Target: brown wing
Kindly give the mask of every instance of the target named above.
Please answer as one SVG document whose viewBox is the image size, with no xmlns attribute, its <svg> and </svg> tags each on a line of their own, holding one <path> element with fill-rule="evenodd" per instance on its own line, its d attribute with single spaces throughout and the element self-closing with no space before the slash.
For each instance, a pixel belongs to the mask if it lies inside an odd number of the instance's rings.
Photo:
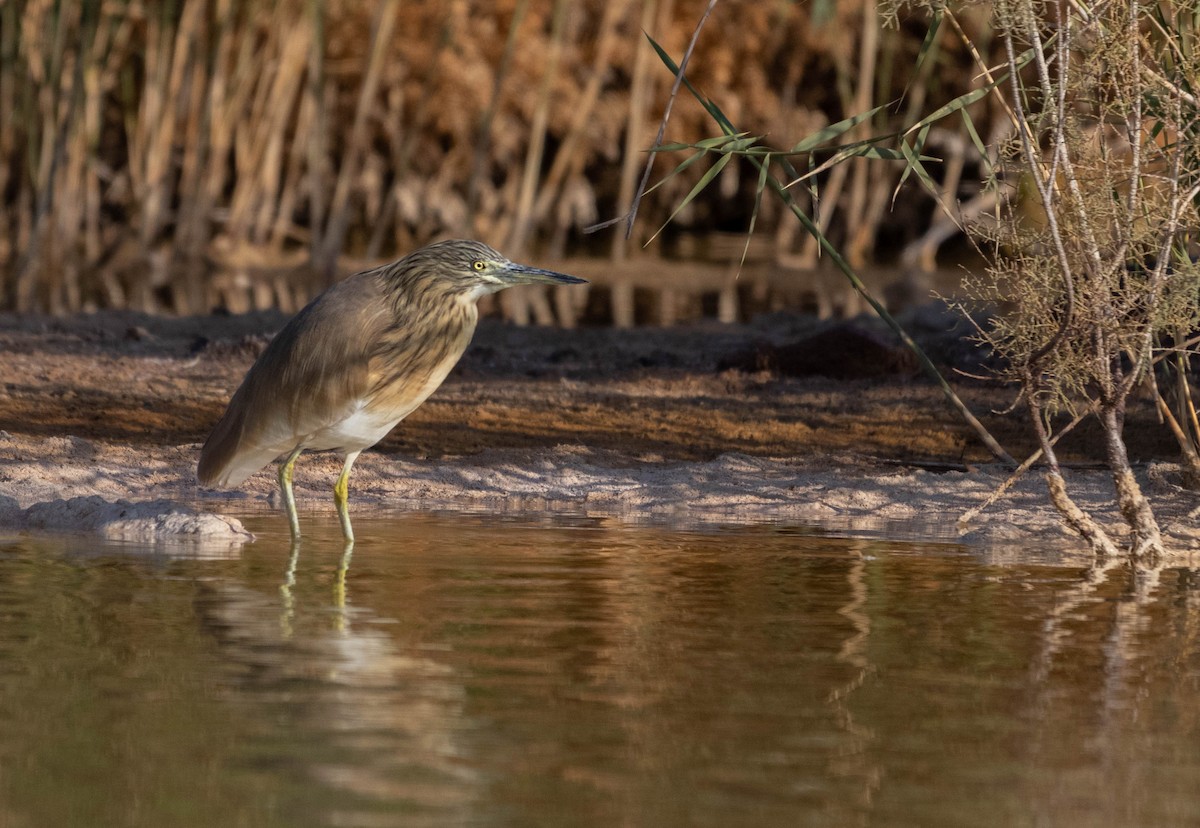
<svg viewBox="0 0 1200 828">
<path fill-rule="evenodd" d="M 303 443 L 305 436 L 336 421 L 351 404 L 365 395 L 370 388 L 369 361 L 376 342 L 392 318 L 383 284 L 374 270 L 354 275 L 324 292 L 287 323 L 253 365 L 202 449 L 198 466 L 198 479 L 204 485 L 233 486 Z"/>
</svg>

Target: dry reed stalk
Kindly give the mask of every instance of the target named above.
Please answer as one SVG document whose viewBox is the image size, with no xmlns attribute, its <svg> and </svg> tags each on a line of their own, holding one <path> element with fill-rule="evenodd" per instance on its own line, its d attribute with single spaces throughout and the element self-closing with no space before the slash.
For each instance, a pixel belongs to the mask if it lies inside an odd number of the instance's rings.
<svg viewBox="0 0 1200 828">
<path fill-rule="evenodd" d="M 654 84 L 650 71 L 651 47 L 641 37 L 635 52 L 622 157 L 622 162 L 616 203 L 620 209 L 628 209 L 634 195 L 641 160 L 639 154 L 652 138 L 646 134 L 647 126 L 646 111 Z M 618 327 L 631 327 L 634 322 L 634 306 L 633 285 L 626 280 L 620 280 L 613 285 L 610 291 L 611 312 L 614 324 Z M 660 30 L 662 25 L 655 25 L 659 9 L 658 0 L 642 0 L 641 31 L 648 32 Z M 617 232 L 612 234 L 611 256 L 615 262 L 623 262 L 627 257 L 632 234 Z M 665 0 L 662 6 L 669 6 L 672 0 Z M 669 11 L 664 10 L 663 17 L 669 16 Z"/>
<path fill-rule="evenodd" d="M 413 175 L 413 158 L 438 111 L 445 103 L 439 96 L 440 72 L 434 71 L 426 72 L 420 82 L 420 94 L 413 95 L 404 87 L 412 68 L 402 64 L 398 69 L 399 77 L 393 81 L 385 97 L 385 113 L 381 121 L 387 128 L 389 155 L 378 159 L 391 180 L 369 236 L 365 257 L 370 261 L 380 258 L 385 238 L 391 235 L 394 241 L 406 235 L 399 216 L 400 187 L 396 184 Z M 454 203 L 462 205 L 461 209 L 446 210 L 447 200 L 439 201 L 442 211 L 453 215 L 439 215 L 440 233 L 448 232 L 458 236 L 472 236 L 471 223 L 470 191 L 472 179 L 466 182 L 467 195 L 461 196 L 453 190 L 445 192 L 441 183 L 434 189 Z M 439 66 L 457 47 L 469 15 L 462 0 L 458 0 L 452 7 L 441 28 L 430 66 Z M 458 165 L 448 157 L 438 171 L 443 183 L 445 174 Z M 425 204 L 418 212 L 428 214 L 432 205 Z M 412 244 L 398 244 L 397 251 L 410 249 Z M 459 150 L 465 168 L 466 147 Z M 406 107 L 412 105 L 412 113 L 406 113 Z"/>
<path fill-rule="evenodd" d="M 525 259 L 534 219 L 534 203 L 546 140 L 553 91 L 564 47 L 565 26 L 570 5 L 569 0 L 555 0 L 551 24 L 550 42 L 544 65 L 544 69 L 530 128 L 530 137 L 522 170 L 512 226 L 507 245 L 513 256 Z M 506 292 L 499 300 L 506 317 L 520 325 L 529 324 L 531 311 L 539 324 L 552 324 L 553 320 L 544 290 L 528 287 Z"/>
<path fill-rule="evenodd" d="M 494 75 L 490 98 L 486 108 L 480 118 L 474 144 L 473 159 L 467 182 L 467 230 L 474 230 L 474 219 L 479 203 L 488 157 L 488 152 L 493 126 L 499 107 L 503 85 L 510 73 L 517 44 L 517 36 L 528 7 L 528 0 L 516 0 L 501 57 Z"/>
<path fill-rule="evenodd" d="M 261 244 L 269 239 L 278 203 L 285 147 L 295 125 L 293 116 L 299 96 L 309 49 L 310 27 L 303 15 L 286 14 L 282 3 L 276 10 L 272 26 L 282 33 L 273 42 L 277 50 L 269 64 L 272 68 L 271 74 L 245 78 L 243 82 L 253 85 L 249 116 L 240 120 L 244 126 L 235 133 L 237 168 L 236 186 L 231 200 L 229 224 L 242 237 Z"/>
<path fill-rule="evenodd" d="M 271 92 L 269 113 L 264 123 L 266 131 L 259 171 L 260 179 L 257 186 L 259 193 L 252 222 L 252 238 L 259 243 L 268 243 L 281 212 L 287 149 L 289 145 L 303 145 L 305 137 L 301 128 L 304 122 L 296 120 L 295 113 L 301 94 L 301 84 L 308 55 L 311 32 L 306 22 L 297 22 L 285 38 Z"/>
<path fill-rule="evenodd" d="M 177 119 L 172 106 L 180 100 L 194 29 L 199 23 L 200 1 L 183 4 L 183 11 L 176 32 L 172 32 L 168 20 L 173 4 L 164 4 L 148 16 L 147 84 L 143 110 L 139 119 L 139 138 L 143 147 L 140 196 L 141 208 L 140 238 L 144 250 L 149 250 L 168 218 L 167 214 L 174 192 L 174 177 L 171 170 Z"/>
<path fill-rule="evenodd" d="M 550 113 L 552 93 L 557 77 L 564 46 L 565 24 L 570 5 L 568 0 L 555 0 L 551 26 L 550 42 L 543 66 L 543 74 L 529 131 L 529 137 L 514 214 L 513 230 L 506 243 L 516 257 L 524 257 L 529 236 L 532 230 L 534 202 L 542 163 Z"/>
<path fill-rule="evenodd" d="M 837 87 L 842 105 L 842 117 L 867 111 L 873 102 L 875 50 L 878 23 L 873 19 L 876 13 L 874 4 L 866 4 L 856 10 L 862 14 L 859 20 L 860 38 L 852 45 L 858 49 L 859 72 L 852 72 L 848 65 L 849 54 L 836 55 L 834 62 L 838 79 Z M 832 170 L 826 182 L 821 186 L 819 199 L 815 199 L 814 211 L 817 227 L 821 234 L 827 236 L 842 204 L 843 194 L 849 175 L 855 171 L 857 181 L 861 174 L 856 172 L 869 164 L 865 159 L 855 159 L 850 163 L 837 164 Z M 790 266 L 805 270 L 815 269 L 820 253 L 820 242 L 813 234 L 804 237 L 798 257 L 788 257 Z M 848 144 L 869 134 L 871 125 L 864 123 L 842 135 L 841 144 Z M 851 92 L 852 77 L 858 77 L 858 82 Z M 842 14 L 852 13 L 852 9 L 838 10 Z M 864 66 L 872 71 L 863 71 Z"/>
<path fill-rule="evenodd" d="M 317 124 L 318 113 L 311 97 L 303 94 L 299 100 L 299 106 L 294 125 L 294 139 L 289 142 L 277 202 L 274 206 L 272 223 L 266 234 L 268 249 L 277 252 L 282 251 L 288 240 L 302 236 L 302 231 L 296 228 L 294 219 L 305 196 L 314 197 L 311 192 L 305 193 L 309 172 L 306 167 L 312 134 L 320 130 Z"/>
<path fill-rule="evenodd" d="M 1194 433 L 1188 417 L 1184 417 L 1182 423 L 1175 417 L 1174 412 L 1156 388 L 1154 391 L 1155 401 L 1161 420 L 1168 426 L 1179 446 L 1191 487 L 1194 487 L 1197 481 L 1197 472 L 1200 468 L 1200 456 L 1197 452 Z"/>
<path fill-rule="evenodd" d="M 217 40 L 214 51 L 208 99 L 208 120 L 207 139 L 211 161 L 207 168 L 207 174 L 197 185 L 199 189 L 192 207 L 196 214 L 191 219 L 199 224 L 205 225 L 221 200 L 229 175 L 225 160 L 229 156 L 233 142 L 234 131 L 247 91 L 245 70 L 239 75 L 236 71 L 239 63 L 235 58 L 239 53 L 246 56 L 250 44 L 246 32 L 250 28 L 237 18 L 237 5 L 230 0 L 220 0 L 216 11 L 219 22 Z M 210 234 L 198 227 L 195 236 Z M 244 25 L 239 36 L 237 26 L 240 21 Z"/>
<path fill-rule="evenodd" d="M 17 79 L 19 68 L 18 59 L 19 39 L 18 11 L 15 3 L 0 4 L 0 123 L 13 125 L 17 116 Z M 13 223 L 12 211 L 4 200 L 0 199 L 0 267 L 6 267 L 13 253 L 11 246 Z M 17 130 L 0 128 L 0 158 L 13 159 L 17 157 Z M 11 181 L 11 168 L 9 163 L 0 163 L 0 193 L 7 192 Z"/>
<path fill-rule="evenodd" d="M 332 281 L 337 256 L 340 251 L 349 222 L 350 188 L 359 168 L 369 137 L 367 133 L 368 117 L 374 102 L 386 52 L 391 43 L 400 0 L 386 0 L 379 7 L 373 20 L 371 42 L 367 64 L 348 142 L 342 155 L 342 165 L 338 172 L 321 250 L 314 264 L 317 270 L 328 281 Z"/>
<path fill-rule="evenodd" d="M 98 156 L 103 126 L 105 98 L 115 84 L 115 74 L 105 67 L 112 52 L 123 47 L 120 35 L 128 32 L 128 24 L 121 24 L 110 15 L 102 15 L 87 65 L 84 68 L 84 103 L 83 128 L 86 139 L 86 161 L 82 189 L 85 217 L 83 253 L 89 269 L 95 269 L 104 254 L 106 246 L 102 216 L 104 205 L 104 189 L 100 171 L 104 161 Z"/>
<path fill-rule="evenodd" d="M 561 195 L 565 181 L 581 170 L 588 154 L 584 145 L 585 136 L 589 130 L 595 130 L 594 113 L 611 60 L 619 26 L 627 14 L 632 0 L 611 0 L 605 7 L 596 39 L 595 52 L 587 83 L 582 93 L 572 101 L 573 116 L 565 137 L 562 141 L 551 167 L 544 180 L 533 211 L 537 221 L 543 221 L 551 214 L 554 200 Z"/>
<path fill-rule="evenodd" d="M 304 144 L 307 156 L 309 224 L 309 261 L 315 261 L 323 248 L 323 231 L 326 219 L 326 206 L 322 175 L 327 153 L 328 114 L 324 105 L 325 95 L 325 67 L 326 21 L 323 0 L 309 0 L 307 8 L 312 34 L 308 56 L 303 113 L 307 110 L 311 123 L 308 140 Z"/>
<path fill-rule="evenodd" d="M 649 71 L 652 51 L 643 38 L 639 38 L 639 45 L 635 51 L 622 158 L 617 203 L 620 208 L 625 208 L 633 197 L 637 173 L 640 163 L 639 153 L 652 136 L 645 134 L 647 126 L 646 113 L 648 100 L 654 83 Z M 646 32 L 654 32 L 659 0 L 643 0 L 640 29 Z M 611 255 L 614 260 L 621 261 L 626 258 L 628 250 L 628 236 L 623 233 L 613 233 Z"/>
<path fill-rule="evenodd" d="M 846 206 L 846 240 L 844 251 L 847 261 L 857 270 L 867 262 L 867 250 L 873 236 L 868 225 L 867 205 L 873 177 L 878 193 L 878 183 L 882 181 L 885 191 L 890 189 L 887 184 L 887 174 L 878 169 L 879 165 L 866 158 L 855 158 L 850 163 L 852 168 L 848 202 Z M 875 87 L 879 48 L 880 22 L 874 9 L 865 9 L 861 20 L 857 74 L 858 82 L 851 112 L 866 112 L 876 100 Z M 865 122 L 860 129 L 862 133 L 868 132 L 870 128 Z"/>
<path fill-rule="evenodd" d="M 205 171 L 211 161 L 210 109 L 212 97 L 211 89 L 216 77 L 202 48 L 190 49 L 187 82 L 187 100 L 179 102 L 180 142 L 184 148 L 179 157 L 179 181 L 174 242 L 178 255 L 190 260 L 201 256 L 208 240 L 202 183 Z M 197 25 L 196 38 L 202 43 L 213 42 L 213 35 L 206 17 L 202 15 Z M 220 27 L 223 21 L 219 13 L 215 24 Z M 221 34 L 216 34 L 216 42 L 220 42 Z"/>
<path fill-rule="evenodd" d="M 187 142 L 188 150 L 183 153 L 178 218 L 177 243 L 186 260 L 200 260 L 211 242 L 211 218 L 218 201 L 224 181 L 224 159 L 229 145 L 227 136 L 228 72 L 234 41 L 235 10 L 232 0 L 217 0 L 213 13 L 212 27 L 206 30 L 206 42 L 212 44 L 211 60 L 206 60 L 202 51 L 197 54 L 192 101 L 188 119 Z"/>
<path fill-rule="evenodd" d="M 559 47 L 562 55 L 541 131 L 554 156 L 535 168 L 528 165 L 537 96 L 554 36 L 546 21 L 553 4 L 513 0 L 501 11 L 475 0 L 433 5 L 304 0 L 249 4 L 228 0 L 175 0 L 163 3 L 62 4 L 51 0 L 8 0 L 0 5 L 0 122 L 14 127 L 0 131 L 0 262 L 4 306 L 69 308 L 135 302 L 141 307 L 206 308 L 205 271 L 194 268 L 222 237 L 264 245 L 280 254 L 306 241 L 313 259 L 328 273 L 344 247 L 376 257 L 451 231 L 561 249 L 587 204 L 628 203 L 628 174 L 598 176 L 623 140 L 634 160 L 644 145 L 646 96 L 668 79 L 656 70 L 637 27 L 675 48 L 685 42 L 706 0 L 580 0 L 570 5 Z M 747 129 L 768 133 L 784 111 L 817 108 L 825 90 L 803 86 L 799 79 L 824 72 L 851 49 L 836 20 L 817 33 L 805 31 L 806 6 L 723 0 L 720 13 L 738 24 L 706 34 L 690 77 L 721 96 L 730 94 Z M 647 196 L 645 225 L 653 227 L 697 180 L 698 167 Z M 700 140 L 709 127 L 704 113 L 684 107 L 672 122 L 672 140 Z M 877 189 L 867 199 L 859 230 L 869 238 L 884 202 Z M 690 217 L 699 232 L 710 230 L 717 207 L 697 202 Z M 834 8 L 838 21 L 857 20 L 874 5 L 861 1 Z M 83 79 L 70 95 L 73 67 L 81 63 Z M 405 193 L 419 193 L 415 213 L 404 206 Z M 372 28 L 377 39 L 368 57 L 361 53 Z M 122 243 L 132 235 L 139 252 L 132 257 Z M 826 187 L 827 205 L 841 199 Z"/>
<path fill-rule="evenodd" d="M 60 176 L 77 111 L 77 105 L 82 89 L 82 60 L 70 58 L 69 45 L 73 35 L 81 42 L 86 38 L 78 7 L 64 9 L 42 4 L 23 22 L 29 35 L 52 25 L 49 54 L 38 52 L 38 45 L 32 46 L 31 77 L 42 82 L 31 97 L 35 98 L 39 116 L 40 138 L 37 154 L 37 169 L 33 183 L 33 211 L 13 278 L 16 310 L 30 310 L 38 298 L 52 310 L 61 310 L 61 280 L 63 276 L 63 241 L 56 232 L 60 227 L 53 215 Z M 69 77 L 65 85 L 49 81 Z M 42 66 L 37 65 L 37 57 L 42 58 Z"/>
</svg>

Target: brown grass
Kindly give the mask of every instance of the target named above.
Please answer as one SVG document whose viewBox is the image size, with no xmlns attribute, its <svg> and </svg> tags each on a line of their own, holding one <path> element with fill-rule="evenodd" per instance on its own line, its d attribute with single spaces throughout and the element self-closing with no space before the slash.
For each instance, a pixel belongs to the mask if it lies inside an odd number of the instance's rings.
<svg viewBox="0 0 1200 828">
<path fill-rule="evenodd" d="M 638 171 L 636 157 L 652 140 L 669 76 L 649 51 L 642 29 L 679 55 L 703 6 L 703 0 L 463 0 L 434 4 L 345 0 L 182 0 L 176 2 L 8 0 L 0 15 L 0 308 L 62 312 L 113 306 L 182 313 L 299 302 L 347 268 L 346 256 L 371 259 L 394 256 L 440 235 L 480 237 L 515 255 L 593 253 L 624 257 L 625 242 L 581 233 L 584 226 L 624 211 Z M 925 23 L 881 29 L 870 3 L 788 3 L 724 0 L 700 41 L 689 76 L 739 123 L 786 147 L 820 124 L 904 93 Z M 898 169 L 865 160 L 824 182 L 823 221 L 860 262 L 877 259 Z M 753 202 L 753 181 L 730 166 L 724 182 L 684 212 L 677 230 L 683 234 L 745 228 Z M 935 103 L 962 93 L 971 83 L 967 58 L 946 41 L 940 62 L 907 94 Z M 643 204 L 636 246 L 662 223 L 702 171 L 696 167 L 651 194 Z M 701 107 L 680 101 L 666 140 L 694 142 L 714 130 Z M 793 223 L 776 215 L 759 220 L 784 253 L 794 253 Z M 900 195 L 909 215 L 931 210 L 915 185 Z M 885 237 L 891 249 L 924 232 L 920 221 Z M 917 110 L 911 104 L 882 119 L 898 128 Z M 662 176 L 675 162 L 663 157 L 655 167 Z"/>
</svg>

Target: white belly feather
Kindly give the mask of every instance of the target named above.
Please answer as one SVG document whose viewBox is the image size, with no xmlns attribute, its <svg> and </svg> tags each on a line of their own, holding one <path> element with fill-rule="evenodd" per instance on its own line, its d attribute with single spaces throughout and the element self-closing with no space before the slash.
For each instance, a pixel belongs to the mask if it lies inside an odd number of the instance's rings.
<svg viewBox="0 0 1200 828">
<path fill-rule="evenodd" d="M 406 389 L 403 406 L 373 404 L 371 400 L 364 398 L 357 399 L 332 423 L 309 434 L 302 442 L 309 450 L 320 451 L 337 449 L 346 452 L 358 451 L 372 446 L 381 440 L 402 420 L 418 407 L 440 386 L 459 359 L 469 339 L 471 331 L 467 330 L 460 347 L 439 363 L 418 387 Z"/>
<path fill-rule="evenodd" d="M 315 432 L 305 439 L 304 443 L 310 450 L 319 451 L 334 449 L 349 451 L 361 450 L 371 446 L 380 441 L 404 416 L 398 418 L 391 412 L 381 419 L 380 412 L 373 412 L 367 408 L 365 401 L 358 400 L 347 415 L 330 425 Z"/>
</svg>

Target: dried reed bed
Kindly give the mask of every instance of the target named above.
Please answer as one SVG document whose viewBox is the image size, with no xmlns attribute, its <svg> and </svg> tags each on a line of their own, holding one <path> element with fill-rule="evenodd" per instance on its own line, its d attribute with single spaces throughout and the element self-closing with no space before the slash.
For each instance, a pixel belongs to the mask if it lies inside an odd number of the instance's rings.
<svg viewBox="0 0 1200 828">
<path fill-rule="evenodd" d="M 689 190 L 702 170 L 694 168 L 651 193 L 641 207 L 638 235 L 627 244 L 616 230 L 586 237 L 581 228 L 627 208 L 671 78 L 646 46 L 643 29 L 676 55 L 683 51 L 704 0 L 451 0 L 443 3 L 349 0 L 177 0 L 173 2 L 9 0 L 0 4 L 0 307 L 61 312 L 107 307 L 186 313 L 277 305 L 292 310 L 341 271 L 444 235 L 479 236 L 514 256 L 579 254 L 633 256 Z M 948 42 L 925 76 L 907 75 L 925 32 L 922 23 L 882 29 L 870 2 L 725 0 L 701 39 L 689 76 L 740 123 L 785 147 L 822 124 L 907 92 L 906 102 L 868 127 L 902 126 L 933 97 L 949 99 L 972 84 L 961 49 Z M 837 168 L 822 182 L 821 225 L 849 246 L 852 260 L 868 261 L 884 237 L 893 247 L 925 232 L 924 218 L 886 236 L 888 205 L 900 170 L 864 162 Z M 753 202 L 753 184 L 730 166 L 721 185 L 688 207 L 675 226 L 694 233 L 745 228 Z M 714 132 L 703 110 L 680 99 L 668 133 L 669 141 L 696 141 Z M 780 254 L 811 264 L 816 249 L 794 237 L 794 223 L 764 215 Z M 905 188 L 910 213 L 932 213 L 915 188 Z M 548 307 L 537 302 L 513 315 L 547 318 Z M 663 158 L 656 169 L 665 174 L 675 163 Z"/>
</svg>

